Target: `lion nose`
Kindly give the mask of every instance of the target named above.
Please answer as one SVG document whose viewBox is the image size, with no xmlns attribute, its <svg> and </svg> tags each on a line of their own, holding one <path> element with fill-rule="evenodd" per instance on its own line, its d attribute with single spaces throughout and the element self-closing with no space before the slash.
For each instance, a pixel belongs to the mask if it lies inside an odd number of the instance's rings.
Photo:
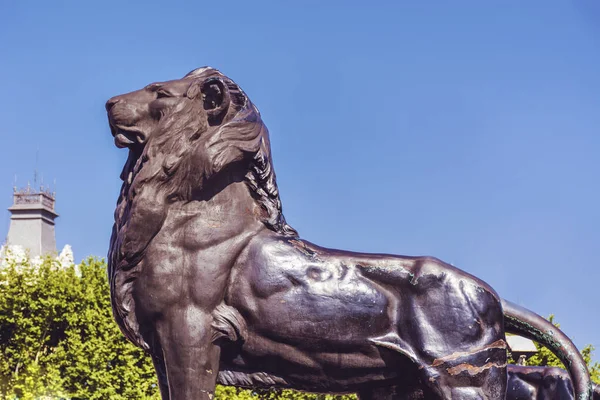
<svg viewBox="0 0 600 400">
<path fill-rule="evenodd" d="M 116 104 L 121 101 L 118 97 L 114 97 L 110 99 L 106 102 L 105 108 L 106 107 L 107 112 Z"/>
</svg>

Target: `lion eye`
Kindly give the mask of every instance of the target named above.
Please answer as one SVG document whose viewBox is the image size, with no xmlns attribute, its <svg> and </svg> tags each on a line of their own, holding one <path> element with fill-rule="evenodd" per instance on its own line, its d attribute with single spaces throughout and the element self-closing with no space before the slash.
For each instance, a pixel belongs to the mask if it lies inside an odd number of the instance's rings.
<svg viewBox="0 0 600 400">
<path fill-rule="evenodd" d="M 148 85 L 143 89 L 150 91 L 155 91 L 159 89 L 161 85 L 158 83 L 152 83 Z"/>
<path fill-rule="evenodd" d="M 159 90 L 155 93 L 157 94 L 157 99 L 161 98 L 172 97 L 173 97 L 170 93 L 163 90 Z"/>
</svg>

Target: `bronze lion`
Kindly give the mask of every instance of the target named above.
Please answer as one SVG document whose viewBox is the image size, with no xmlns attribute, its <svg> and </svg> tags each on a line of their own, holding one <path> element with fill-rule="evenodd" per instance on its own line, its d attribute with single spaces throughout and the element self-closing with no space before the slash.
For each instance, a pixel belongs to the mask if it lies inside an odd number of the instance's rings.
<svg viewBox="0 0 600 400">
<path fill-rule="evenodd" d="M 356 253 L 324 248 L 301 239 L 284 218 L 272 163 L 268 133 L 259 112 L 239 86 L 217 70 L 207 67 L 192 71 L 182 79 L 150 84 L 142 89 L 110 99 L 106 106 L 116 146 L 130 149 L 121 177 L 124 181 L 118 201 L 109 253 L 109 276 L 114 316 L 126 337 L 152 354 L 163 399 L 180 400 L 212 399 L 215 383 L 251 387 L 281 387 L 329 393 L 357 392 L 362 399 L 505 399 L 507 382 L 505 330 L 530 337 L 551 347 L 568 365 L 579 400 L 589 399 L 591 387 L 585 365 L 574 345 L 559 330 L 539 316 L 502 300 L 485 282 L 435 258 Z"/>
</svg>

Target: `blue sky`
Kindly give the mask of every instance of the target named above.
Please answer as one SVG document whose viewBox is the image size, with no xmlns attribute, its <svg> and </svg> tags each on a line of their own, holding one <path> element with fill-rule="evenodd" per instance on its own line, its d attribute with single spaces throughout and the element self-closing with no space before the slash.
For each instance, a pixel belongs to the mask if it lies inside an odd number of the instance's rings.
<svg viewBox="0 0 600 400">
<path fill-rule="evenodd" d="M 369 252 L 434 255 L 486 280 L 504 297 L 546 316 L 552 312 L 577 345 L 594 344 L 600 353 L 600 269 L 597 257 L 600 241 L 600 4 L 594 1 L 460 2 L 417 1 L 187 2 L 144 1 L 60 2 L 0 0 L 0 144 L 0 209 L 10 207 L 14 176 L 21 187 L 31 180 L 36 163 L 45 183 L 56 181 L 58 219 L 56 228 L 58 245 L 71 244 L 77 258 L 106 254 L 125 152 L 113 146 L 103 104 L 111 96 L 136 89 L 151 82 L 178 78 L 196 67 L 211 64 L 239 83 L 259 108 L 271 133 L 275 165 L 286 217 L 304 238 L 325 246 Z M 4 211 L 2 230 L 8 230 L 9 212 Z"/>
</svg>

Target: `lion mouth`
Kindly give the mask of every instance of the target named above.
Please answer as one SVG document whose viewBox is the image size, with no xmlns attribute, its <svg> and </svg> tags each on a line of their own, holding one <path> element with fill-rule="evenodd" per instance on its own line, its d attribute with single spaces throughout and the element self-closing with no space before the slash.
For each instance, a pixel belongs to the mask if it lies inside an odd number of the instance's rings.
<svg viewBox="0 0 600 400">
<path fill-rule="evenodd" d="M 109 122 L 111 133 L 114 138 L 115 145 L 119 148 L 129 148 L 137 144 L 143 144 L 145 140 L 145 136 L 138 130 L 127 127 L 120 126 L 120 125 Z"/>
</svg>

